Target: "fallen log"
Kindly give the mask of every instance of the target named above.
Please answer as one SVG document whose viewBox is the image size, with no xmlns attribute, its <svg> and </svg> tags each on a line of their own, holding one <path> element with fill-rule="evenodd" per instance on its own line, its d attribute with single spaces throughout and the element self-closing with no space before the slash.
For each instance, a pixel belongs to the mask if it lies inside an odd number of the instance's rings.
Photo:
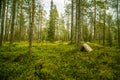
<svg viewBox="0 0 120 80">
<path fill-rule="evenodd" d="M 85 51 L 89 52 L 93 51 L 93 50 L 88 44 L 84 43 L 82 46 Z"/>
</svg>

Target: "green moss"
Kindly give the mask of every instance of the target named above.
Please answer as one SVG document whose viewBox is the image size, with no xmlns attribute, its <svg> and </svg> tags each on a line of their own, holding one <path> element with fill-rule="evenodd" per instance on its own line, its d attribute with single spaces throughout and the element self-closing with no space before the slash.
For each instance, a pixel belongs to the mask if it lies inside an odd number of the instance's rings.
<svg viewBox="0 0 120 80">
<path fill-rule="evenodd" d="M 120 69 L 120 57 L 119 50 L 115 50 L 117 49 L 113 47 L 104 47 L 100 45 L 92 43 L 88 44 L 93 48 L 94 51 L 89 53 L 85 52 L 79 52 L 74 45 L 75 44 L 68 45 L 68 42 L 58 43 L 48 43 L 50 42 L 38 43 L 34 42 L 33 45 L 33 52 L 30 56 L 27 52 L 28 50 L 28 43 L 26 42 L 22 42 L 20 43 L 16 42 L 10 49 L 8 43 L 5 43 L 3 47 L 0 48 L 0 79 L 3 80 L 47 80 L 115 80 L 113 79 L 119 80 L 120 78 L 119 76 L 120 72 L 119 73 Z"/>
</svg>

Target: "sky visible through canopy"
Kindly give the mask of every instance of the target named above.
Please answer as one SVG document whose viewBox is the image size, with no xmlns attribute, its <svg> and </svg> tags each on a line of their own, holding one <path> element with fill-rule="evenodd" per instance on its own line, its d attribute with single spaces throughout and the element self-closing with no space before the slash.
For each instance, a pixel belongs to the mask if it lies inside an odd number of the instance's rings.
<svg viewBox="0 0 120 80">
<path fill-rule="evenodd" d="M 68 0 L 53 0 L 54 3 L 57 7 L 57 11 L 58 9 L 59 14 L 64 13 L 64 10 L 65 4 L 69 2 Z M 50 1 L 52 0 L 43 0 L 43 4 L 44 8 L 47 12 L 47 15 L 49 15 L 50 7 Z"/>
</svg>

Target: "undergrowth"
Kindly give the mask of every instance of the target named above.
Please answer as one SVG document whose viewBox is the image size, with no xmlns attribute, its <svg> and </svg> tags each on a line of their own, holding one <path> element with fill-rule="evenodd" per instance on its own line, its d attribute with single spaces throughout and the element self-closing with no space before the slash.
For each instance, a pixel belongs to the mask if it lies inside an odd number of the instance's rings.
<svg viewBox="0 0 120 80">
<path fill-rule="evenodd" d="M 81 52 L 76 49 L 75 45 L 67 45 L 69 44 L 65 42 L 63 43 L 38 43 L 34 42 L 33 45 L 33 50 L 32 54 L 29 54 L 28 51 L 28 46 L 26 42 L 20 42 L 22 43 L 17 43 L 13 44 L 10 48 L 8 43 L 5 43 L 0 49 L 0 80 L 119 80 L 120 78 L 120 50 L 117 49 L 113 47 L 104 47 L 100 45 L 91 43 L 89 44 L 93 49 L 93 51 L 88 53 L 89 52 Z"/>
</svg>

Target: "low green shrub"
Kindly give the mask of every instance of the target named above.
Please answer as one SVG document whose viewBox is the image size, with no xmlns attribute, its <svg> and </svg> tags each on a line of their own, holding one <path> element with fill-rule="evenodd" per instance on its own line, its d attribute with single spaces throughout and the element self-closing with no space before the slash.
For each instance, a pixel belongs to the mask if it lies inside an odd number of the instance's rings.
<svg viewBox="0 0 120 80">
<path fill-rule="evenodd" d="M 33 48 L 32 46 L 33 52 L 31 55 L 27 53 L 28 51 L 28 46 L 27 42 L 22 42 L 20 43 L 16 43 L 12 46 L 9 49 L 9 44 L 7 43 L 2 47 L 0 49 L 0 79 L 3 80 L 119 80 L 120 78 L 120 57 L 119 50 L 113 47 L 104 47 L 100 45 L 92 43 L 88 44 L 93 48 L 93 51 L 89 53 L 87 52 L 81 52 L 75 48 L 74 44 L 67 45 L 69 44 L 67 42 L 59 43 L 61 44 L 55 43 L 51 43 L 47 42 L 41 43 L 33 43 Z"/>
</svg>

